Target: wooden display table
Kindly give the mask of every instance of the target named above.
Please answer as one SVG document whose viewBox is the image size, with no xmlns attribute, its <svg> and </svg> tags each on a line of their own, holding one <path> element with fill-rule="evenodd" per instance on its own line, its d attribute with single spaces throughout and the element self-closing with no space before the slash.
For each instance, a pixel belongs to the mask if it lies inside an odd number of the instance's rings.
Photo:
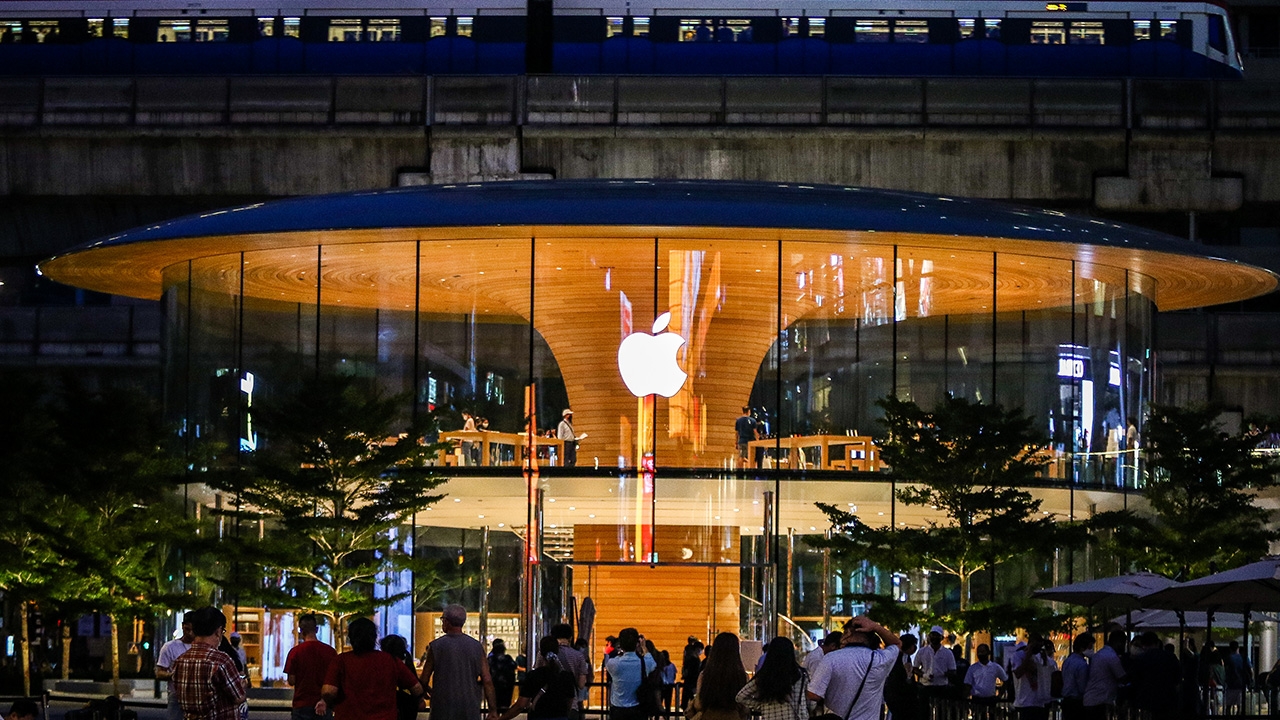
<svg viewBox="0 0 1280 720">
<path fill-rule="evenodd" d="M 454 445 L 452 451 L 440 453 L 439 459 L 442 464 L 457 466 L 518 466 L 522 463 L 527 437 L 523 434 L 492 431 L 451 431 L 440 433 L 440 440 Z M 539 461 L 548 465 L 561 465 L 563 461 L 563 441 L 553 438 L 535 437 Z"/>
<path fill-rule="evenodd" d="M 805 469 L 877 471 L 884 467 L 879 458 L 879 452 L 870 436 L 829 435 L 811 435 L 752 441 L 748 443 L 749 467 L 774 467 Z M 811 462 L 804 458 L 806 448 L 818 448 L 818 462 Z"/>
</svg>

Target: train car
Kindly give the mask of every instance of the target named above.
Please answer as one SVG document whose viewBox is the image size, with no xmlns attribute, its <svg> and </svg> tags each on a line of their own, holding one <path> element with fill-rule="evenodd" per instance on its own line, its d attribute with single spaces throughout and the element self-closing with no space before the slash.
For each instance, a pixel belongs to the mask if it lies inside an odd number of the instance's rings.
<svg viewBox="0 0 1280 720">
<path fill-rule="evenodd" d="M 1241 77 L 1242 68 L 1225 7 L 1204 2 L 1071 2 L 914 0 L 892 4 L 822 0 L 792 0 L 749 7 L 733 0 L 703 0 L 678 9 L 643 0 L 469 0 L 469 6 L 436 7 L 410 0 L 380 0 L 375 8 L 322 0 L 289 7 L 258 8 L 239 0 L 143 4 L 103 0 L 78 3 L 0 0 L 0 75 L 302 74 L 413 75 L 487 74 L 836 75 L 1100 77 Z"/>
</svg>

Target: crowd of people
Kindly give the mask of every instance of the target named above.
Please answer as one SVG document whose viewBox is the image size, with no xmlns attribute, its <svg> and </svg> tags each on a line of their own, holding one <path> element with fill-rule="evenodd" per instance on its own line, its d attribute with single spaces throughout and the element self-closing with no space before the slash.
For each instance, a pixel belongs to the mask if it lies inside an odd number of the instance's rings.
<svg viewBox="0 0 1280 720">
<path fill-rule="evenodd" d="M 999 663 L 986 643 L 978 644 L 971 663 L 955 637 L 934 625 L 921 646 L 913 634 L 900 635 L 865 616 L 854 617 L 801 658 L 790 638 L 773 638 L 748 673 L 738 635 L 720 632 L 708 646 L 690 636 L 679 665 L 632 626 L 606 638 L 598 681 L 586 639 L 575 640 L 571 625 L 558 624 L 539 642 L 532 663 L 522 655 L 511 657 L 500 638 L 486 655 L 481 642 L 465 634 L 466 609 L 449 604 L 440 615 L 442 634 L 429 643 L 417 667 L 406 639 L 395 634 L 378 638 L 376 624 L 364 617 L 346 623 L 347 651 L 340 653 L 317 637 L 318 621 L 313 614 L 298 617 L 299 643 L 289 651 L 284 670 L 294 691 L 291 720 L 413 720 L 430 703 L 430 720 L 512 720 L 523 713 L 531 720 L 583 720 L 592 685 L 604 685 L 603 704 L 590 708 L 615 720 L 643 720 L 680 715 L 693 720 L 851 720 L 924 720 L 949 707 L 978 720 L 995 717 L 996 707 L 1011 709 L 1018 720 L 1047 720 L 1055 708 L 1063 720 L 1089 720 L 1113 717 L 1118 706 L 1134 717 L 1158 719 L 1244 714 L 1244 692 L 1255 683 L 1254 670 L 1234 640 L 1222 649 L 1210 641 L 1201 652 L 1189 639 L 1180 654 L 1150 631 L 1131 638 L 1118 628 L 1108 632 L 1100 649 L 1092 632 L 1078 635 L 1059 667 L 1053 641 L 1035 635 L 1013 647 Z M 208 606 L 183 616 L 182 636 L 163 645 L 156 662 L 156 677 L 169 683 L 169 720 L 245 720 L 249 714 L 243 652 L 228 640 L 225 614 Z M 24 701 L 11 709 L 10 720 L 34 714 Z"/>
</svg>

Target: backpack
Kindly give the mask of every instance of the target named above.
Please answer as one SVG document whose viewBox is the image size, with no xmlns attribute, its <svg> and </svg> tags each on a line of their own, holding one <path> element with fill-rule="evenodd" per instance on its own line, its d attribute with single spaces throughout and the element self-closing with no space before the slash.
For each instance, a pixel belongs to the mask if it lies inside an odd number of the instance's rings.
<svg viewBox="0 0 1280 720">
<path fill-rule="evenodd" d="M 541 704 L 545 710 L 549 706 L 558 716 L 560 709 L 569 707 L 576 698 L 577 694 L 577 681 L 572 672 L 557 665 L 559 669 L 555 671 L 549 681 L 539 690 L 530 703 L 531 708 L 536 708 Z"/>
</svg>

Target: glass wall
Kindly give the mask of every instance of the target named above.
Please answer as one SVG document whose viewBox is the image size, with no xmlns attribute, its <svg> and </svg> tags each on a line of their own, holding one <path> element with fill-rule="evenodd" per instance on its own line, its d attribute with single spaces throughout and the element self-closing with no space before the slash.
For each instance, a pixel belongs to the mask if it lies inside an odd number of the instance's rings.
<svg viewBox="0 0 1280 720">
<path fill-rule="evenodd" d="M 669 573 L 679 587 L 695 587 L 699 614 L 672 624 L 668 648 L 690 632 L 754 627 L 767 601 L 803 620 L 852 612 L 848 592 L 928 596 L 928 583 L 861 567 L 826 568 L 807 540 L 827 529 L 815 501 L 849 508 L 870 524 L 919 525 L 930 517 L 896 503 L 875 443 L 882 435 L 876 401 L 891 394 L 929 407 L 949 396 L 1020 407 L 1038 421 L 1054 452 L 1044 482 L 1060 488 L 1049 508 L 1064 516 L 1075 512 L 1074 489 L 1131 489 L 1139 480 L 1136 455 L 1152 385 L 1150 352 L 1154 283 L 1126 269 L 994 251 L 787 238 L 756 240 L 727 237 L 589 237 L 567 233 L 551 236 L 298 246 L 207 257 L 171 266 L 165 273 L 167 412 L 189 438 L 217 439 L 242 453 L 272 442 L 253 426 L 253 409 L 310 372 L 365 377 L 402 404 L 404 422 L 432 415 L 439 423 L 427 439 L 449 443 L 433 469 L 449 477 L 445 499 L 396 534 L 395 543 L 449 566 L 447 587 L 393 607 L 380 620 L 385 630 L 431 633 L 429 610 L 453 599 L 485 610 L 490 635 L 499 636 L 519 610 L 519 546 L 529 515 L 521 463 L 528 429 L 536 431 L 547 575 L 544 612 L 566 618 L 588 593 L 597 598 L 602 622 L 626 621 L 606 608 L 610 590 Z M 663 613 L 670 598 L 659 596 L 626 605 L 632 614 Z M 774 560 L 784 568 L 774 599 L 768 594 Z M 413 580 L 382 578 L 387 597 Z M 771 523 L 778 540 L 763 537 Z"/>
</svg>

